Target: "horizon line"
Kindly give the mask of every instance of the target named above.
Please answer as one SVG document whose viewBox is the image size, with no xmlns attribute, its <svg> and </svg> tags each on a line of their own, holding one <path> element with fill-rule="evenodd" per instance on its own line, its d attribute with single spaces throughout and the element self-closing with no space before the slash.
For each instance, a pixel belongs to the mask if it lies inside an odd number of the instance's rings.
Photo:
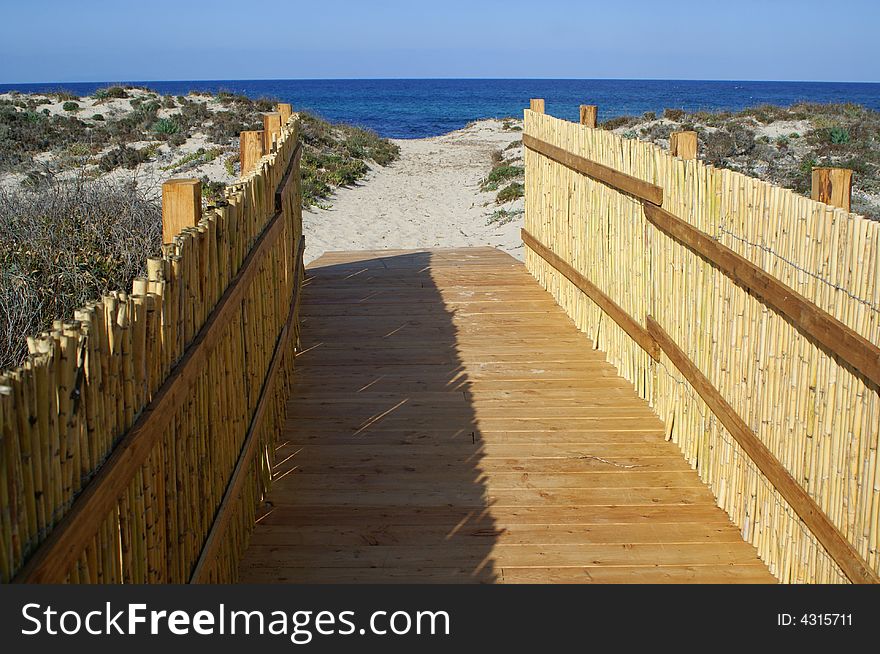
<svg viewBox="0 0 880 654">
<path fill-rule="evenodd" d="M 880 80 L 827 80 L 805 79 L 728 79 L 647 77 L 643 78 L 610 77 L 458 77 L 433 76 L 429 77 L 313 77 L 291 78 L 241 78 L 219 79 L 193 79 L 179 78 L 175 79 L 85 80 L 10 82 L 0 81 L 0 86 L 83 84 L 137 84 L 155 82 L 165 83 L 182 82 L 205 83 L 238 82 L 297 82 L 320 81 L 458 81 L 620 81 L 663 82 L 721 82 L 766 83 L 865 84 L 880 84 Z"/>
</svg>

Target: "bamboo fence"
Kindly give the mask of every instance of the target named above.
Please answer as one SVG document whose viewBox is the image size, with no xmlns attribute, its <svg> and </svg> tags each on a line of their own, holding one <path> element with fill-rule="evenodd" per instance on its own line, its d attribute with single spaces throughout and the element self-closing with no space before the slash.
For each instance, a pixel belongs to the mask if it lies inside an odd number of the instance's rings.
<svg viewBox="0 0 880 654">
<path fill-rule="evenodd" d="M 297 331 L 297 291 L 301 278 L 301 203 L 297 155 L 298 123 L 290 119 L 257 165 L 226 190 L 225 201 L 207 209 L 198 224 L 186 228 L 163 247 L 162 257 L 147 260 L 148 278 L 135 280 L 130 293 L 111 293 L 77 311 L 72 322 L 56 322 L 51 331 L 29 340 L 30 356 L 20 368 L 0 374 L 0 422 L 3 431 L 0 458 L 0 580 L 88 583 L 178 583 L 191 581 L 198 562 L 198 582 L 235 580 L 238 560 L 254 522 L 255 508 L 269 485 L 275 438 L 281 430 Z"/>
<path fill-rule="evenodd" d="M 880 464 L 876 455 L 880 428 L 880 398 L 876 384 L 754 294 L 733 281 L 724 271 L 649 222 L 642 200 L 527 147 L 525 154 L 525 231 L 595 285 L 641 325 L 652 316 L 833 523 L 873 571 L 879 571 Z M 662 208 L 758 266 L 873 344 L 880 342 L 880 224 L 738 173 L 679 158 L 655 145 L 526 110 L 524 135 L 662 188 Z M 666 423 L 668 434 L 716 495 L 718 505 L 725 509 L 773 572 L 782 582 L 845 582 L 849 580 L 817 538 L 664 353 L 654 359 L 593 301 L 535 250 L 527 246 L 524 261 L 531 272 Z"/>
</svg>

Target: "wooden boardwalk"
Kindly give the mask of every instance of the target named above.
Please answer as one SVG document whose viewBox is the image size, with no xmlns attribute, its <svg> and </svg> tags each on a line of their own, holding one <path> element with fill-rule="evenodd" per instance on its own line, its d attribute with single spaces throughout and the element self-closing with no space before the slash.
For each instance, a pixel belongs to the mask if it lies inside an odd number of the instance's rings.
<svg viewBox="0 0 880 654">
<path fill-rule="evenodd" d="M 327 253 L 309 267 L 303 303 L 302 348 L 297 362 L 285 441 L 278 450 L 273 490 L 260 515 L 240 572 L 242 582 L 775 582 L 674 444 L 665 441 L 662 423 L 516 259 L 490 248 L 448 250 Z"/>
</svg>

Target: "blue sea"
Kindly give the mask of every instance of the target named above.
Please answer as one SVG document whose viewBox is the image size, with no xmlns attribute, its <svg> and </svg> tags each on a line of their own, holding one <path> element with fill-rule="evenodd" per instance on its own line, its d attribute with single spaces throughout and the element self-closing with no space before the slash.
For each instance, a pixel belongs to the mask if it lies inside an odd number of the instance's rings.
<svg viewBox="0 0 880 654">
<path fill-rule="evenodd" d="M 634 80 L 468 79 L 379 79 L 374 80 L 230 80 L 208 81 L 133 81 L 128 83 L 147 86 L 165 94 L 182 95 L 191 90 L 218 91 L 223 90 L 247 95 L 253 98 L 272 97 L 292 104 L 297 109 L 309 110 L 329 120 L 346 122 L 373 129 L 384 137 L 413 138 L 439 135 L 462 127 L 472 120 L 495 117 L 521 116 L 531 97 L 545 98 L 547 113 L 577 121 L 579 104 L 598 104 L 600 120 L 649 111 L 660 113 L 666 108 L 682 108 L 688 110 L 737 110 L 765 103 L 787 105 L 802 101 L 829 103 L 858 103 L 880 111 L 880 83 Z M 86 96 L 111 82 L 0 85 L 0 91 L 44 92 L 64 89 Z"/>
</svg>

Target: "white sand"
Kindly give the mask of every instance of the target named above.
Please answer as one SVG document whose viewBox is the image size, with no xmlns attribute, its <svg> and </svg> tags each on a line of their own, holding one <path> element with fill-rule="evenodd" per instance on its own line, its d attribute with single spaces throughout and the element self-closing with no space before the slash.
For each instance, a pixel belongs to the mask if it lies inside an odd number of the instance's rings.
<svg viewBox="0 0 880 654">
<path fill-rule="evenodd" d="M 522 244 L 519 233 L 522 223 L 521 213 L 505 224 L 491 220 L 495 210 L 522 211 L 522 199 L 500 206 L 495 204 L 496 192 L 480 192 L 480 184 L 492 168 L 492 153 L 520 140 L 522 132 L 503 130 L 501 120 L 485 120 L 439 137 L 410 140 L 395 140 L 402 150 L 400 159 L 387 167 L 373 166 L 373 171 L 355 187 L 338 189 L 330 201 L 331 209 L 314 209 L 304 212 L 304 231 L 306 238 L 306 262 L 315 259 L 325 251 L 394 248 L 489 246 L 500 248 L 522 259 Z M 504 157 L 522 165 L 522 145 L 504 152 Z"/>
<path fill-rule="evenodd" d="M 158 193 L 163 181 L 175 177 L 203 177 L 228 184 L 236 180 L 238 175 L 229 175 L 224 164 L 226 159 L 238 153 L 238 139 L 232 139 L 228 145 L 220 146 L 213 142 L 202 132 L 195 130 L 181 146 L 171 146 L 168 142 L 154 141 L 128 142 L 125 146 L 136 149 L 152 146 L 157 149 L 152 159 L 131 169 L 120 167 L 103 176 L 112 179 L 128 180 L 133 178 L 152 194 Z M 107 122 L 119 119 L 132 112 L 131 100 L 136 99 L 146 102 L 156 99 L 162 101 L 162 96 L 142 89 L 126 89 L 129 98 L 99 100 L 92 96 L 83 96 L 74 101 L 80 106 L 76 113 L 63 110 L 64 101 L 59 100 L 40 105 L 35 111 L 48 110 L 50 115 L 74 116 L 88 124 L 98 125 L 93 116 L 101 114 Z M 62 180 L 75 178 L 83 174 L 99 175 L 98 162 L 101 156 L 115 149 L 116 145 L 104 144 L 97 152 L 78 158 L 78 165 L 62 166 L 57 153 L 45 152 L 34 156 L 35 168 Z M 216 97 L 189 94 L 185 96 L 188 101 L 204 104 L 210 113 L 217 113 L 227 110 Z M 23 173 L 5 173 L 0 176 L 0 187 L 16 188 L 27 176 Z M 201 148 L 206 151 L 219 150 L 219 154 L 211 161 L 197 159 L 177 166 L 188 155 L 196 152 Z M 175 108 L 160 108 L 156 115 L 160 118 L 172 118 L 181 112 L 179 105 Z M 47 94 L 21 95 L 7 92 L 0 95 L 0 99 L 14 100 L 20 97 L 49 98 Z"/>
</svg>

